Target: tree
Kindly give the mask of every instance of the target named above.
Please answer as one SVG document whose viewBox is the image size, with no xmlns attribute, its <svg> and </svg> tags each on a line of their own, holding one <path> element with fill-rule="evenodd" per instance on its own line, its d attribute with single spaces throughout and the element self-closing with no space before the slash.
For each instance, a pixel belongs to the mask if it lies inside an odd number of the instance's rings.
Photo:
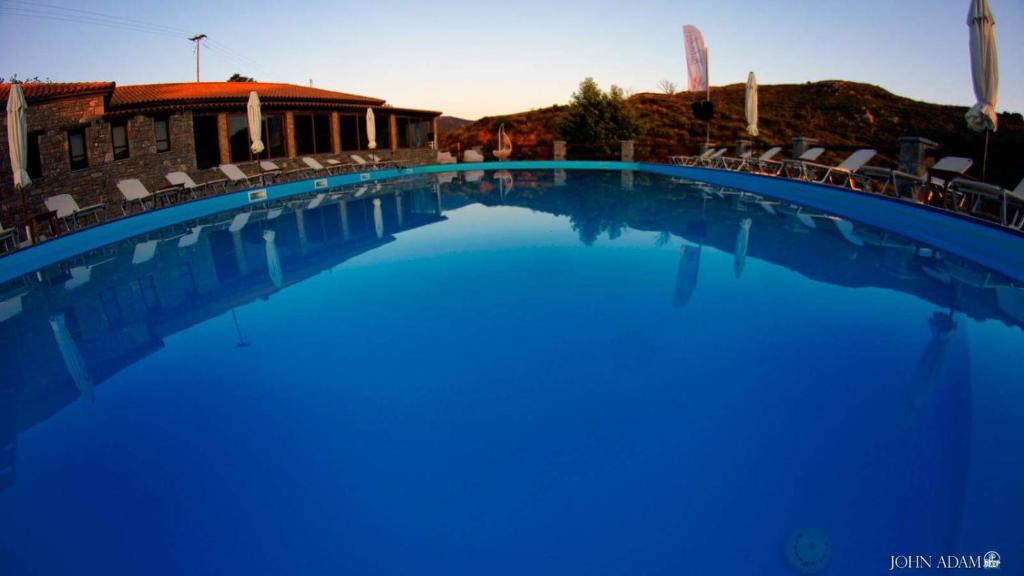
<svg viewBox="0 0 1024 576">
<path fill-rule="evenodd" d="M 622 140 L 634 139 L 642 131 L 634 111 L 621 88 L 613 85 L 608 93 L 604 92 L 593 79 L 588 77 L 580 83 L 578 91 L 574 93 L 571 101 L 559 121 L 558 130 L 563 139 L 570 143 L 604 147 L 607 151 L 612 143 Z"/>
<path fill-rule="evenodd" d="M 13 84 L 22 83 L 50 83 L 54 82 L 48 77 L 42 79 L 38 76 L 28 76 L 22 79 L 19 79 L 17 74 L 13 74 L 7 79 L 0 77 L 0 83 L 5 83 L 5 82 Z"/>
<path fill-rule="evenodd" d="M 671 95 L 675 94 L 678 90 L 678 85 L 674 82 L 667 79 L 662 79 L 658 84 L 658 89 L 663 93 L 667 95 Z"/>
<path fill-rule="evenodd" d="M 227 81 L 230 82 L 256 82 L 255 78 L 244 76 L 236 72 L 229 77 Z"/>
</svg>

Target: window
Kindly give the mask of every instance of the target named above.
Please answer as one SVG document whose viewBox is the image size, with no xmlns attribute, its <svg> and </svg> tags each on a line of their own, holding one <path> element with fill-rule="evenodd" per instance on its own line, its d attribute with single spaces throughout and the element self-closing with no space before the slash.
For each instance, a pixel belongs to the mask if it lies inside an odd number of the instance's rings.
<svg viewBox="0 0 1024 576">
<path fill-rule="evenodd" d="M 379 114 L 375 116 L 376 141 L 378 149 L 388 149 L 390 146 L 390 117 L 382 114 Z"/>
<path fill-rule="evenodd" d="M 266 153 L 271 158 L 283 157 L 286 156 L 284 129 L 284 120 L 282 115 L 266 115 L 263 120 L 264 125 L 263 132 L 264 143 L 266 148 Z"/>
<path fill-rule="evenodd" d="M 342 115 L 340 118 L 340 133 L 342 150 L 358 150 L 360 147 L 360 132 L 359 117 L 354 115 Z"/>
<path fill-rule="evenodd" d="M 88 167 L 88 162 L 85 141 L 85 127 L 67 131 L 70 166 L 71 171 L 84 169 Z"/>
<path fill-rule="evenodd" d="M 28 144 L 27 171 L 31 179 L 38 179 L 42 177 L 42 168 L 40 144 L 40 139 L 43 134 L 42 130 L 28 133 Z"/>
<path fill-rule="evenodd" d="M 129 157 L 129 150 L 127 130 L 128 119 L 118 119 L 111 122 L 111 134 L 114 160 L 121 160 Z"/>
<path fill-rule="evenodd" d="M 406 148 L 410 147 L 410 123 L 408 118 L 398 117 L 396 120 L 396 124 L 398 141 L 397 148 Z"/>
<path fill-rule="evenodd" d="M 193 131 L 197 169 L 204 169 L 218 166 L 220 162 L 219 136 L 217 116 L 213 115 L 193 116 Z"/>
<path fill-rule="evenodd" d="M 154 131 L 156 143 L 156 152 L 165 152 L 171 149 L 170 141 L 169 118 L 168 116 L 159 116 L 154 118 Z"/>
<path fill-rule="evenodd" d="M 228 131 L 231 156 L 232 163 L 245 162 L 251 158 L 247 119 L 246 115 L 234 114 L 229 116 L 228 121 Z"/>
<path fill-rule="evenodd" d="M 248 120 L 246 115 L 229 115 L 228 131 L 232 162 L 244 162 L 254 159 L 251 153 L 251 143 L 248 131 Z M 260 158 L 274 158 L 286 156 L 284 129 L 284 120 L 282 115 L 263 115 L 263 124 L 261 137 L 264 144 L 264 152 L 260 154 Z"/>
<path fill-rule="evenodd" d="M 326 114 L 296 114 L 294 118 L 296 147 L 297 154 L 314 154 L 331 152 L 330 116 Z"/>
</svg>

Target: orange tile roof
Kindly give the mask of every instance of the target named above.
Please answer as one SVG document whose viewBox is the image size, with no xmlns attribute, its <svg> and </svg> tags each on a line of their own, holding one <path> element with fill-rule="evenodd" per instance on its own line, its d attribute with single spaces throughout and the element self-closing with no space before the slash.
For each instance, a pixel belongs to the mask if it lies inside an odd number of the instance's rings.
<svg viewBox="0 0 1024 576">
<path fill-rule="evenodd" d="M 28 102 L 47 100 L 71 96 L 113 92 L 115 88 L 115 82 L 80 82 L 78 83 L 22 83 L 21 87 Z M 1 83 L 0 88 L 0 102 L 6 102 L 12 85 L 8 83 Z"/>
<path fill-rule="evenodd" d="M 283 101 L 303 101 L 374 105 L 383 105 L 385 101 L 381 99 L 283 83 L 245 82 L 202 82 L 200 83 L 177 83 L 117 86 L 110 101 L 110 109 L 125 107 L 129 108 L 151 106 L 161 104 L 181 104 L 217 101 L 221 102 L 244 101 L 254 89 L 264 102 Z"/>
</svg>

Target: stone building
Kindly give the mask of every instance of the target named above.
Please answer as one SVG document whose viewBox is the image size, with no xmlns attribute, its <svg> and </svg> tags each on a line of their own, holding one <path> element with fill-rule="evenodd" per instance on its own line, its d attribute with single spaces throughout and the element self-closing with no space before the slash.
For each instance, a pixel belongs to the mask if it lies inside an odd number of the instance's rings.
<svg viewBox="0 0 1024 576">
<path fill-rule="evenodd" d="M 301 156 L 324 158 L 367 149 L 366 109 L 374 110 L 377 148 L 392 156 L 414 162 L 427 162 L 435 135 L 438 112 L 391 107 L 382 99 L 289 84 L 254 82 L 206 82 L 118 86 L 112 82 L 21 84 L 27 100 L 28 170 L 33 182 L 21 197 L 13 188 L 7 137 L 0 139 L 0 223 L 9 228 L 21 222 L 23 211 L 31 215 L 43 212 L 43 199 L 67 192 L 82 206 L 106 201 L 109 216 L 120 215 L 121 196 L 115 184 L 123 178 L 139 178 L 150 191 L 168 186 L 165 176 L 169 171 L 187 171 L 197 183 L 221 177 L 215 169 L 221 163 L 239 163 L 249 174 L 257 171 L 248 144 L 246 105 L 250 91 L 256 91 L 262 102 L 264 151 L 259 159 L 272 159 L 283 168 L 299 167 Z M 0 105 L 5 106 L 11 85 L 0 83 Z M 0 129 L 6 136 L 6 115 L 0 117 Z"/>
</svg>

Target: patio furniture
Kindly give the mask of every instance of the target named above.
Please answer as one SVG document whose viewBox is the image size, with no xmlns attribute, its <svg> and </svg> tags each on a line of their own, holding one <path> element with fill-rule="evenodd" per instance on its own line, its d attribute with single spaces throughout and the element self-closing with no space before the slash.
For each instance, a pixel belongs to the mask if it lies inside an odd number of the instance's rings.
<svg viewBox="0 0 1024 576">
<path fill-rule="evenodd" d="M 476 150 L 469 149 L 463 152 L 463 158 L 464 162 L 472 163 L 475 162 L 484 162 L 485 159 L 482 153 Z"/>
<path fill-rule="evenodd" d="M 673 165 L 692 165 L 699 159 L 706 158 L 715 153 L 715 149 L 712 148 L 708 148 L 699 155 L 693 156 L 669 156 L 668 158 Z"/>
<path fill-rule="evenodd" d="M 812 162 L 802 162 L 801 166 L 804 179 L 820 183 L 826 183 L 850 187 L 856 190 L 856 185 L 853 178 L 854 173 L 861 169 L 867 162 L 877 155 L 877 151 L 873 149 L 860 149 L 851 154 L 841 163 L 835 166 L 829 166 Z M 840 185 L 835 181 L 839 178 Z"/>
<path fill-rule="evenodd" d="M 16 229 L 5 229 L 0 222 L 0 247 L 2 247 L 4 253 L 17 248 L 18 244 L 18 233 Z"/>
<path fill-rule="evenodd" d="M 242 171 L 236 164 L 222 164 L 217 167 L 231 182 L 233 184 L 239 185 L 243 184 L 250 187 L 254 178 L 259 178 L 258 175 L 251 176 Z"/>
<path fill-rule="evenodd" d="M 101 202 L 87 206 L 83 208 L 79 207 L 75 199 L 69 194 L 62 194 L 50 197 L 44 199 L 44 203 L 48 211 L 56 212 L 56 218 L 63 223 L 67 231 L 71 230 L 70 220 L 77 229 L 79 223 L 79 218 L 88 215 L 94 215 L 96 223 L 100 223 L 99 212 L 106 210 L 106 204 Z"/>
<path fill-rule="evenodd" d="M 124 179 L 117 182 L 117 187 L 121 193 L 123 198 L 122 205 L 122 213 L 127 215 L 128 210 L 133 203 L 137 202 L 142 210 L 146 210 L 146 201 L 150 200 L 155 208 L 157 201 L 165 204 L 171 201 L 173 197 L 180 195 L 183 188 L 180 186 L 175 186 L 159 189 L 154 193 L 150 193 L 146 187 L 137 179 Z"/>
<path fill-rule="evenodd" d="M 823 147 L 814 147 L 807 150 L 795 159 L 785 159 L 779 163 L 767 163 L 768 166 L 777 166 L 779 169 L 773 175 L 785 175 L 791 178 L 803 178 L 805 174 L 804 164 L 808 162 L 814 162 L 824 154 L 825 150 Z"/>
<path fill-rule="evenodd" d="M 330 170 L 321 164 L 320 162 L 313 158 L 309 157 L 303 157 L 302 160 L 306 167 L 290 171 L 288 173 L 292 173 L 311 170 L 315 172 L 327 172 Z"/>
<path fill-rule="evenodd" d="M 756 158 L 749 157 L 745 159 L 741 157 L 738 163 L 734 163 L 737 159 L 723 158 L 722 161 L 726 168 L 738 171 L 751 171 L 756 172 L 760 171 L 762 165 L 773 160 L 782 150 L 782 146 L 776 146 L 767 150 Z"/>
<path fill-rule="evenodd" d="M 457 163 L 457 159 L 449 152 L 437 152 L 437 164 L 453 164 Z"/>
<path fill-rule="evenodd" d="M 282 169 L 277 164 L 270 160 L 260 160 L 259 165 L 261 171 L 260 176 L 265 184 L 268 179 L 272 180 L 282 175 Z"/>
<path fill-rule="evenodd" d="M 353 169 L 359 166 L 357 163 L 351 162 L 344 162 L 340 160 L 332 158 L 325 159 L 325 161 L 329 170 L 335 170 L 337 174 L 346 170 Z"/>
<path fill-rule="evenodd" d="M 384 160 L 379 156 L 375 154 L 369 153 L 368 157 L 370 161 L 380 166 L 391 165 L 395 167 L 401 167 L 401 162 L 394 160 Z"/>
<path fill-rule="evenodd" d="M 965 202 L 973 196 L 974 200 L 971 204 L 970 212 L 975 215 L 985 200 L 992 200 L 998 202 L 1000 206 L 999 218 L 1001 224 L 1020 229 L 1024 223 L 1024 179 L 1012 190 L 993 185 L 962 178 L 954 178 L 950 184 L 950 189 L 953 196 L 962 196 Z M 1011 201 L 1017 207 L 1015 212 L 1011 217 L 1010 206 Z"/>
<path fill-rule="evenodd" d="M 228 179 L 216 179 L 199 184 L 195 183 L 187 173 L 180 171 L 174 171 L 165 175 L 167 181 L 173 185 L 179 186 L 193 198 L 201 197 L 203 192 L 209 189 L 217 186 L 221 186 L 226 189 Z"/>
</svg>

